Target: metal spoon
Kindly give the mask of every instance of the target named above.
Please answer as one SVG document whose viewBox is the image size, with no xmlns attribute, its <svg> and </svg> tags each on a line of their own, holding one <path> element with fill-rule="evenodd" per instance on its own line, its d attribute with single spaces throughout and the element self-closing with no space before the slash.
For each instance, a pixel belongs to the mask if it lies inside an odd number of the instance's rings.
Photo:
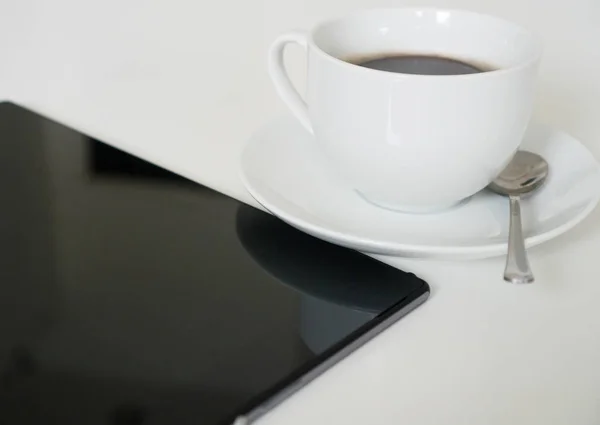
<svg viewBox="0 0 600 425">
<path fill-rule="evenodd" d="M 503 279 L 512 283 L 532 283 L 534 279 L 527 257 L 522 229 L 520 206 L 520 196 L 535 190 L 543 184 L 548 174 L 548 164 L 541 156 L 527 151 L 517 151 L 510 163 L 488 187 L 496 193 L 509 197 L 510 203 L 510 221 L 507 260 Z"/>
</svg>

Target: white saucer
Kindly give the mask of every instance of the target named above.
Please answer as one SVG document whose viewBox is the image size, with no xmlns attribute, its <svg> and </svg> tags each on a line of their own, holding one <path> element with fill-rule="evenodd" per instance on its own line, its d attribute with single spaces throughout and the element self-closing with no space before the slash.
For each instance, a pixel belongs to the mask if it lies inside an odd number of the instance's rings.
<svg viewBox="0 0 600 425">
<path fill-rule="evenodd" d="M 317 146 L 317 142 L 292 117 L 283 117 L 267 124 L 250 139 L 241 157 L 242 180 L 253 197 L 268 210 L 290 224 L 312 235 L 331 242 L 366 252 L 409 257 L 459 259 L 482 258 L 505 254 L 508 234 L 508 200 L 484 190 L 457 207 L 437 214 L 405 214 L 379 208 L 367 202 L 330 171 Z M 531 124 L 522 147 L 542 155 L 550 164 L 550 174 L 547 183 L 536 193 L 522 202 L 523 223 L 527 246 L 534 246 L 560 235 L 578 223 L 592 211 L 600 198 L 600 166 L 591 154 L 579 141 L 568 135 L 539 124 Z"/>
</svg>

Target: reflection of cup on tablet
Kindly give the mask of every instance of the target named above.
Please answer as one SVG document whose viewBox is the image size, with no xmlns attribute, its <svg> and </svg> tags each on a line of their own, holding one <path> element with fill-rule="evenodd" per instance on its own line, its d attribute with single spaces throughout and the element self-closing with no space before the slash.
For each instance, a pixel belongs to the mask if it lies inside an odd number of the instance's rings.
<svg viewBox="0 0 600 425">
<path fill-rule="evenodd" d="M 278 219 L 254 208 L 243 205 L 238 210 L 236 219 L 238 237 L 242 245 L 254 261 L 281 283 L 290 287 L 300 293 L 300 332 L 305 343 L 314 353 L 319 353 L 352 332 L 400 300 L 404 293 L 408 294 L 419 279 L 357 252 L 328 243 L 297 230 Z M 411 277 L 405 282 L 406 275 Z"/>
<path fill-rule="evenodd" d="M 318 354 L 324 351 L 334 343 L 369 321 L 375 317 L 377 313 L 354 309 L 338 305 L 331 302 L 308 295 L 302 295 L 300 302 L 300 334 L 304 342 L 311 351 Z"/>
</svg>

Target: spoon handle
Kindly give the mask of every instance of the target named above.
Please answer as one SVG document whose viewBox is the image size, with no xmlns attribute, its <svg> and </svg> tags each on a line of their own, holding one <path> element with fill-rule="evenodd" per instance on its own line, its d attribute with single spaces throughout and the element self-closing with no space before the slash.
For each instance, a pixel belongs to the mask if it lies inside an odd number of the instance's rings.
<svg viewBox="0 0 600 425">
<path fill-rule="evenodd" d="M 510 221 L 509 232 L 508 249 L 506 265 L 504 273 L 504 280 L 508 282 L 518 284 L 531 283 L 535 280 L 530 268 L 527 256 L 522 229 L 520 203 L 520 196 L 510 196 Z"/>
</svg>

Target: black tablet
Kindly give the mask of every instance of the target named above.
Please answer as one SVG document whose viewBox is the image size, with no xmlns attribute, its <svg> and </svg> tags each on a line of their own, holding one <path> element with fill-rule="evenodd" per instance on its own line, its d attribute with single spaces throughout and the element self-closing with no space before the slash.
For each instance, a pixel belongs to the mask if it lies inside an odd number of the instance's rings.
<svg viewBox="0 0 600 425">
<path fill-rule="evenodd" d="M 0 217 L 0 423 L 4 425 L 51 424 L 173 425 L 250 423 L 327 370 L 425 300 L 429 290 L 424 281 L 358 253 L 313 238 L 263 212 L 148 163 L 10 103 L 0 104 L 0 191 L 2 198 Z"/>
</svg>

